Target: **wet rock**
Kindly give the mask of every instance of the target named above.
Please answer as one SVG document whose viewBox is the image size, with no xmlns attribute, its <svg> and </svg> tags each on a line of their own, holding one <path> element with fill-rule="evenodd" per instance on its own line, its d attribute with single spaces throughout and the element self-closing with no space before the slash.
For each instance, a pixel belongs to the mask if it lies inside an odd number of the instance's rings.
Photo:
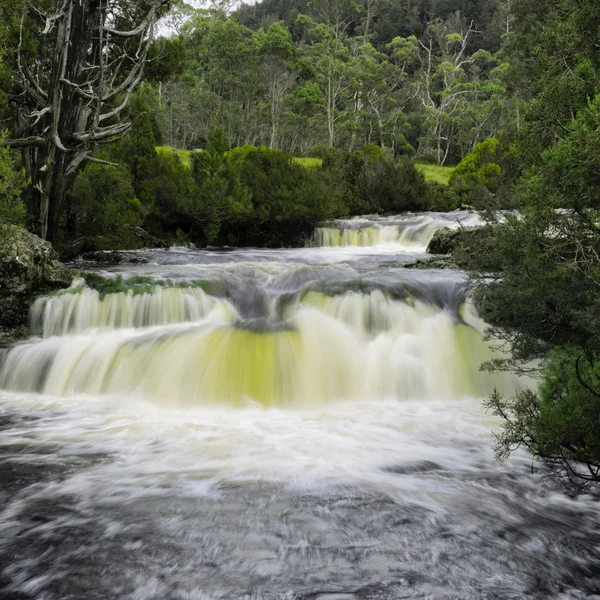
<svg viewBox="0 0 600 600">
<path fill-rule="evenodd" d="M 56 253 L 49 242 L 45 241 L 24 229 L 13 226 L 0 226 L 0 328 L 17 328 L 26 324 L 30 304 L 39 295 L 67 287 L 71 284 L 75 274 L 60 262 Z"/>
<path fill-rule="evenodd" d="M 81 260 L 104 265 L 116 265 L 124 263 L 137 264 L 145 264 L 150 261 L 150 257 L 146 254 L 142 254 L 139 252 L 115 251 L 90 251 L 84 253 L 80 256 Z"/>
<path fill-rule="evenodd" d="M 126 262 L 126 257 L 121 253 L 117 251 L 91 251 L 85 252 L 81 255 L 81 260 L 103 264 L 114 265 Z"/>
<path fill-rule="evenodd" d="M 469 252 L 473 248 L 481 248 L 483 243 L 490 239 L 491 226 L 479 226 L 474 227 L 455 229 L 445 228 L 437 231 L 428 245 L 427 252 L 431 254 L 444 255 L 451 255 L 456 259 L 461 252 Z"/>
<path fill-rule="evenodd" d="M 436 231 L 427 248 L 427 253 L 434 254 L 447 255 L 452 253 L 452 252 L 459 243 L 462 231 L 459 229 L 444 228 Z"/>
<path fill-rule="evenodd" d="M 455 262 L 451 256 L 438 256 L 425 259 L 418 259 L 415 261 L 397 265 L 407 269 L 421 269 L 425 270 L 432 269 L 456 269 L 458 268 Z"/>
</svg>

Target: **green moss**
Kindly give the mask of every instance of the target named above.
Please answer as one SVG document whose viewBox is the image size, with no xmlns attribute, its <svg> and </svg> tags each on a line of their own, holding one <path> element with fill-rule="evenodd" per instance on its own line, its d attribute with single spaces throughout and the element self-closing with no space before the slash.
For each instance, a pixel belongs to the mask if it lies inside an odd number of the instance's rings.
<svg viewBox="0 0 600 600">
<path fill-rule="evenodd" d="M 101 276 L 96 273 L 86 273 L 82 275 L 88 287 L 97 290 L 103 298 L 106 294 L 111 294 L 130 291 L 134 294 L 141 294 L 152 293 L 156 287 L 170 288 L 173 287 L 184 289 L 200 288 L 206 293 L 212 296 L 226 296 L 227 292 L 227 286 L 226 282 L 215 280 L 197 280 L 189 282 L 174 282 L 169 279 L 164 280 L 160 279 L 155 279 L 148 276 L 133 276 L 126 278 L 120 275 L 114 278 L 106 278 Z M 57 295 L 72 294 L 76 294 L 81 292 L 83 288 L 71 288 L 58 292 Z"/>
<path fill-rule="evenodd" d="M 16 342 L 22 341 L 28 338 L 30 334 L 28 326 L 22 325 L 24 326 L 13 327 L 15 328 L 7 327 L 0 327 L 0 345 L 18 343 Z"/>
</svg>

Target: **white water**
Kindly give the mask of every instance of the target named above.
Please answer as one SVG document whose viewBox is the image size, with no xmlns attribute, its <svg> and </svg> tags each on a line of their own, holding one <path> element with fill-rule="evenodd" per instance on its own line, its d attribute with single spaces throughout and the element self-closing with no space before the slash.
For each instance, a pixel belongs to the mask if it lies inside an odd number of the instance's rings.
<svg viewBox="0 0 600 600">
<path fill-rule="evenodd" d="M 458 273 L 405 270 L 398 266 L 407 249 L 373 248 L 319 248 L 283 251 L 241 251 L 222 253 L 180 250 L 152 252 L 149 264 L 115 266 L 114 273 L 173 278 L 174 285 L 202 280 L 211 294 L 191 286 L 103 296 L 85 289 L 39 302 L 37 328 L 45 337 L 17 346 L 0 360 L 0 475 L 9 483 L 17 471 L 22 483 L 0 485 L 0 597 L 48 600 L 63 598 L 153 600 L 251 599 L 256 600 L 536 599 L 580 600 L 598 597 L 600 511 L 593 497 L 568 498 L 551 481 L 531 473 L 532 459 L 522 451 L 504 466 L 493 462 L 491 433 L 500 424 L 481 410 L 481 398 L 497 384 L 508 390 L 524 383 L 510 378 L 493 378 L 477 368 L 490 354 L 480 332 L 484 326 L 466 300 L 464 279 Z"/>
<path fill-rule="evenodd" d="M 408 251 L 412 252 L 425 250 L 436 232 L 444 228 L 472 227 L 481 224 L 481 220 L 478 214 L 462 212 L 454 213 L 435 213 L 415 214 L 387 217 L 357 217 L 350 219 L 336 221 L 316 228 L 311 245 L 318 247 L 354 247 L 395 246 L 397 250 L 404 248 Z"/>
</svg>

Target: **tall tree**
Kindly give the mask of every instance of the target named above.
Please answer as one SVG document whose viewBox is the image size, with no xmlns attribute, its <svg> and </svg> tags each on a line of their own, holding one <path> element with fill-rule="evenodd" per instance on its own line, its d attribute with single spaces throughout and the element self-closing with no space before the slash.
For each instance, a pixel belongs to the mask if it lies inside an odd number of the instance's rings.
<svg viewBox="0 0 600 600">
<path fill-rule="evenodd" d="M 270 148 L 278 147 L 280 122 L 284 107 L 283 101 L 296 77 L 293 64 L 296 54 L 296 50 L 289 31 L 281 21 L 271 25 L 265 35 L 258 35 L 261 58 L 261 72 L 263 76 L 269 107 L 271 125 Z"/>
<path fill-rule="evenodd" d="M 8 141 L 9 145 L 23 149 L 24 161 L 32 182 L 31 210 L 34 216 L 37 232 L 44 238 L 55 239 L 66 192 L 74 181 L 80 166 L 85 161 L 96 161 L 92 153 L 97 144 L 110 142 L 125 135 L 131 127 L 126 111 L 130 96 L 142 79 L 157 20 L 167 7 L 168 0 L 52 0 L 42 3 L 29 1 L 24 6 L 21 22 L 15 74 L 13 104 L 17 117 L 20 137 Z M 39 53 L 33 56 L 25 49 L 24 41 L 32 37 L 39 39 Z"/>
</svg>

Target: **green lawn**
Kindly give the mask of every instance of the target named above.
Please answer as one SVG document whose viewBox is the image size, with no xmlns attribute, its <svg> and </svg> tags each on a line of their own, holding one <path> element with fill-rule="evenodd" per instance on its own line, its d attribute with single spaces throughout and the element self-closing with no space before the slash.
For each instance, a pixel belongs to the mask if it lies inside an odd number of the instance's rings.
<svg viewBox="0 0 600 600">
<path fill-rule="evenodd" d="M 156 149 L 158 153 L 169 153 L 176 152 L 179 156 L 183 165 L 191 169 L 191 151 L 185 150 L 176 149 L 170 146 L 166 145 L 164 146 L 157 146 Z"/>
<path fill-rule="evenodd" d="M 454 170 L 454 167 L 447 167 L 436 165 L 421 163 L 416 162 L 416 168 L 424 174 L 426 181 L 431 182 L 435 182 L 444 185 L 448 185 L 451 176 Z"/>
<path fill-rule="evenodd" d="M 302 166 L 308 169 L 313 169 L 321 166 L 323 161 L 319 158 L 303 157 L 293 157 L 293 162 Z"/>
</svg>

